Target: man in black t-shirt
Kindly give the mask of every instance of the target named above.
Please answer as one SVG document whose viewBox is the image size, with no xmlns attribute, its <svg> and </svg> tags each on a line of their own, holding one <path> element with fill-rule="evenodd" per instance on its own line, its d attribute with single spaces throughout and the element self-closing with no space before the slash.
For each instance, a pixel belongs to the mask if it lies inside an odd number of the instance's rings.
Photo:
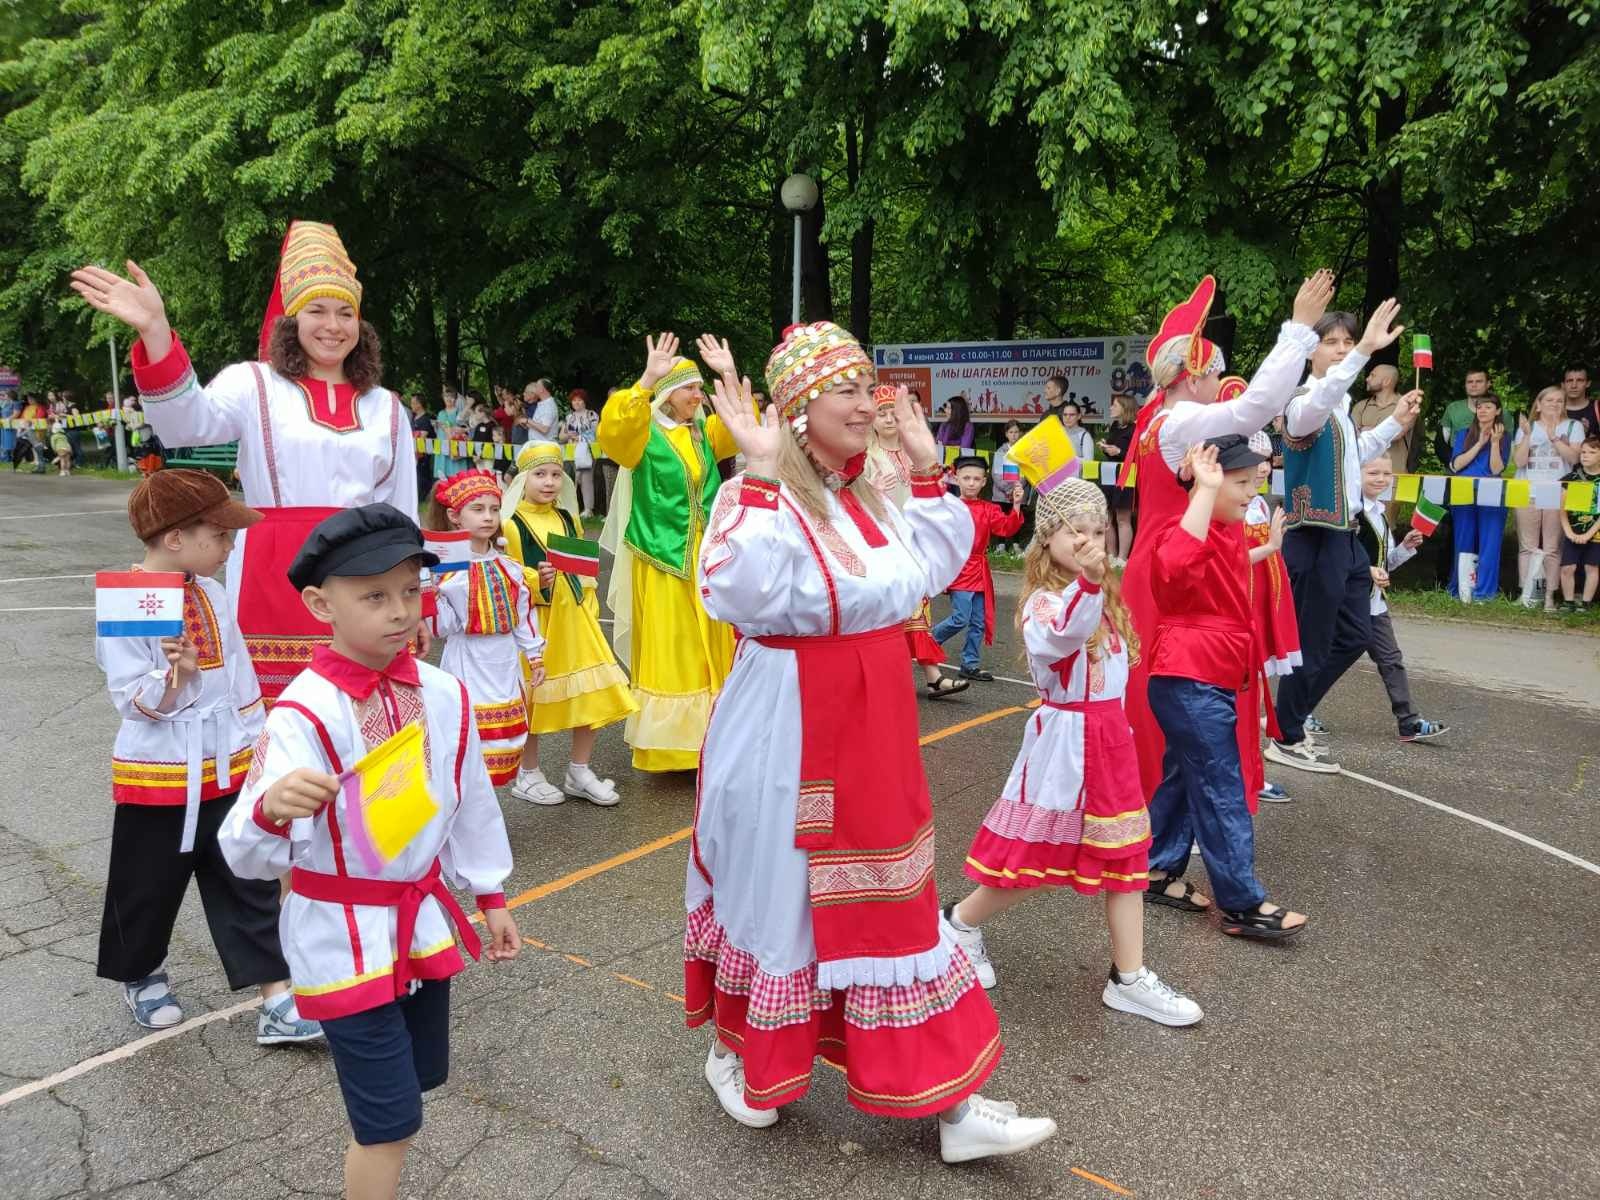
<svg viewBox="0 0 1600 1200">
<path fill-rule="evenodd" d="M 1582 423 L 1586 434 L 1600 433 L 1600 400 L 1589 396 L 1587 370 L 1581 367 L 1568 367 L 1564 372 L 1562 385 L 1565 404 L 1565 417 Z"/>
</svg>

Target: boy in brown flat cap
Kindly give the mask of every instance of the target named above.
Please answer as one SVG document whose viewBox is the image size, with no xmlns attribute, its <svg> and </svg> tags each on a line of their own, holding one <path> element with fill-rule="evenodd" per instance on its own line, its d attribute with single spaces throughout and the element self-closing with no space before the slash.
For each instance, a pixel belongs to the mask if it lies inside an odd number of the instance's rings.
<svg viewBox="0 0 1600 1200">
<path fill-rule="evenodd" d="M 184 1019 L 163 968 L 176 917 L 192 876 L 197 879 L 206 917 L 231 988 L 259 987 L 263 1002 L 256 1038 L 263 1046 L 320 1038 L 320 1025 L 301 1019 L 296 1011 L 278 935 L 279 889 L 275 883 L 236 878 L 217 846 L 217 834 L 251 767 L 252 748 L 264 722 L 262 696 L 226 593 L 213 577 L 227 559 L 236 530 L 253 525 L 263 514 L 234 501 L 221 481 L 201 471 L 162 470 L 143 481 L 129 497 L 129 521 L 146 550 L 134 571 L 184 574 L 182 637 L 96 637 L 96 654 L 122 722 L 113 750 L 112 774 L 115 811 L 97 975 L 121 983 L 124 999 L 139 1026 L 161 1030 Z"/>
</svg>

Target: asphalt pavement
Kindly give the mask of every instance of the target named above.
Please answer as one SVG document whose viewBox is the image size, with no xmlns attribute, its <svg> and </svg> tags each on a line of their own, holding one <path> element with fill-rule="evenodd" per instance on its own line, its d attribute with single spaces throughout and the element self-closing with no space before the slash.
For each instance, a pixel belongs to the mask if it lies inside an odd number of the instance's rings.
<svg viewBox="0 0 1600 1200">
<path fill-rule="evenodd" d="M 680 950 L 691 780 L 635 775 L 617 729 L 602 735 L 595 766 L 619 782 L 621 806 L 541 809 L 503 798 L 517 864 L 507 889 L 528 948 L 514 964 L 471 967 L 455 984 L 451 1080 L 428 1100 L 403 1194 L 444 1198 L 740 1197 L 747 1200 L 1075 1197 L 1447 1198 L 1600 1196 L 1596 919 L 1600 919 L 1599 639 L 1407 620 L 1398 623 L 1421 711 L 1452 728 L 1438 743 L 1401 746 L 1375 671 L 1356 668 L 1322 707 L 1342 776 L 1271 772 L 1295 799 L 1258 814 L 1258 869 L 1274 899 L 1312 914 L 1303 937 L 1267 946 L 1224 938 L 1213 919 L 1147 910 L 1147 963 L 1206 1007 L 1201 1025 L 1175 1031 L 1105 1009 L 1098 999 L 1109 955 L 1101 904 L 1073 894 L 1040 896 L 988 927 L 1007 1055 L 985 1092 L 1058 1119 L 1061 1135 L 1026 1156 L 954 1169 L 940 1164 L 932 1121 L 888 1122 L 852 1110 L 832 1070 L 769 1131 L 748 1131 L 723 1116 L 700 1074 L 708 1037 L 682 1027 Z M 139 551 L 122 515 L 128 484 L 0 473 L 0 763 L 0 1197 L 337 1197 L 346 1124 L 330 1061 L 321 1047 L 257 1048 L 251 994 L 228 993 L 193 893 L 182 915 L 168 968 L 191 1021 L 160 1040 L 141 1032 L 93 966 L 110 825 L 109 750 L 117 723 L 92 653 L 92 572 L 125 566 Z M 921 707 L 926 761 L 938 821 L 940 893 L 963 895 L 962 858 L 1018 747 L 1031 688 L 1003 680 Z M 1024 674 L 1009 626 L 1016 579 L 1001 576 L 1001 631 L 985 662 L 1003 677 Z M 552 738 L 546 761 L 560 763 L 564 739 Z"/>
</svg>

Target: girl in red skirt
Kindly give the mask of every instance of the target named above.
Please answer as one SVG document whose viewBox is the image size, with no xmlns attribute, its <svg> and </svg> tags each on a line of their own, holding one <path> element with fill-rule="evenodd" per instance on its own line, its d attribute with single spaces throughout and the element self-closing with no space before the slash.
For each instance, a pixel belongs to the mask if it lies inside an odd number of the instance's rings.
<svg viewBox="0 0 1600 1200">
<path fill-rule="evenodd" d="M 1029 719 L 1022 746 L 1003 791 L 984 820 L 967 856 L 966 873 L 980 886 L 959 903 L 945 908 L 943 917 L 987 988 L 997 981 L 978 926 L 1041 887 L 1069 886 L 1086 895 L 1104 894 L 1114 964 L 1101 997 L 1106 1006 L 1173 1026 L 1193 1025 L 1204 1016 L 1196 1001 L 1168 986 L 1143 964 L 1142 895 L 1146 887 L 1150 825 L 1122 700 L 1136 643 L 1103 547 L 1108 510 L 1101 489 L 1084 479 L 1069 479 L 1040 497 L 1017 618 L 1042 706 Z"/>
</svg>

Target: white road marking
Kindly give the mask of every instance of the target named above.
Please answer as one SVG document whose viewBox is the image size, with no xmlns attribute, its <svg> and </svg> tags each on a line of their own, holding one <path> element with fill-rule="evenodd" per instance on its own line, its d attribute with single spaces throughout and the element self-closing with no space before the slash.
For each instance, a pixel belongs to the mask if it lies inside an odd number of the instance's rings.
<svg viewBox="0 0 1600 1200">
<path fill-rule="evenodd" d="M 90 579 L 95 577 L 91 574 L 74 574 L 39 577 L 24 577 L 0 579 L 0 584 L 12 584 L 67 580 Z"/>
<path fill-rule="evenodd" d="M 44 520 L 59 517 L 78 517 L 94 515 L 126 514 L 126 508 L 119 508 L 110 510 L 90 510 L 50 513 L 18 515 L 0 517 L 0 521 L 31 520 Z"/>
<path fill-rule="evenodd" d="M 0 1095 L 0 1108 L 39 1092 L 51 1089 L 105 1065 L 131 1057 L 146 1048 L 218 1020 L 225 1020 L 259 1006 L 262 1000 L 258 997 L 183 1022 L 168 1029 L 156 1032 L 95 1056 L 47 1077 L 16 1087 Z"/>
<path fill-rule="evenodd" d="M 1600 865 L 1572 854 L 1503 825 L 1439 802 L 1403 788 L 1343 768 L 1340 774 L 1463 819 L 1506 836 L 1599 876 Z"/>
<path fill-rule="evenodd" d="M 95 611 L 94 606 L 43 606 L 40 607 L 0 608 L 0 613 L 46 612 L 53 611 L 81 611 L 90 612 Z"/>
</svg>

